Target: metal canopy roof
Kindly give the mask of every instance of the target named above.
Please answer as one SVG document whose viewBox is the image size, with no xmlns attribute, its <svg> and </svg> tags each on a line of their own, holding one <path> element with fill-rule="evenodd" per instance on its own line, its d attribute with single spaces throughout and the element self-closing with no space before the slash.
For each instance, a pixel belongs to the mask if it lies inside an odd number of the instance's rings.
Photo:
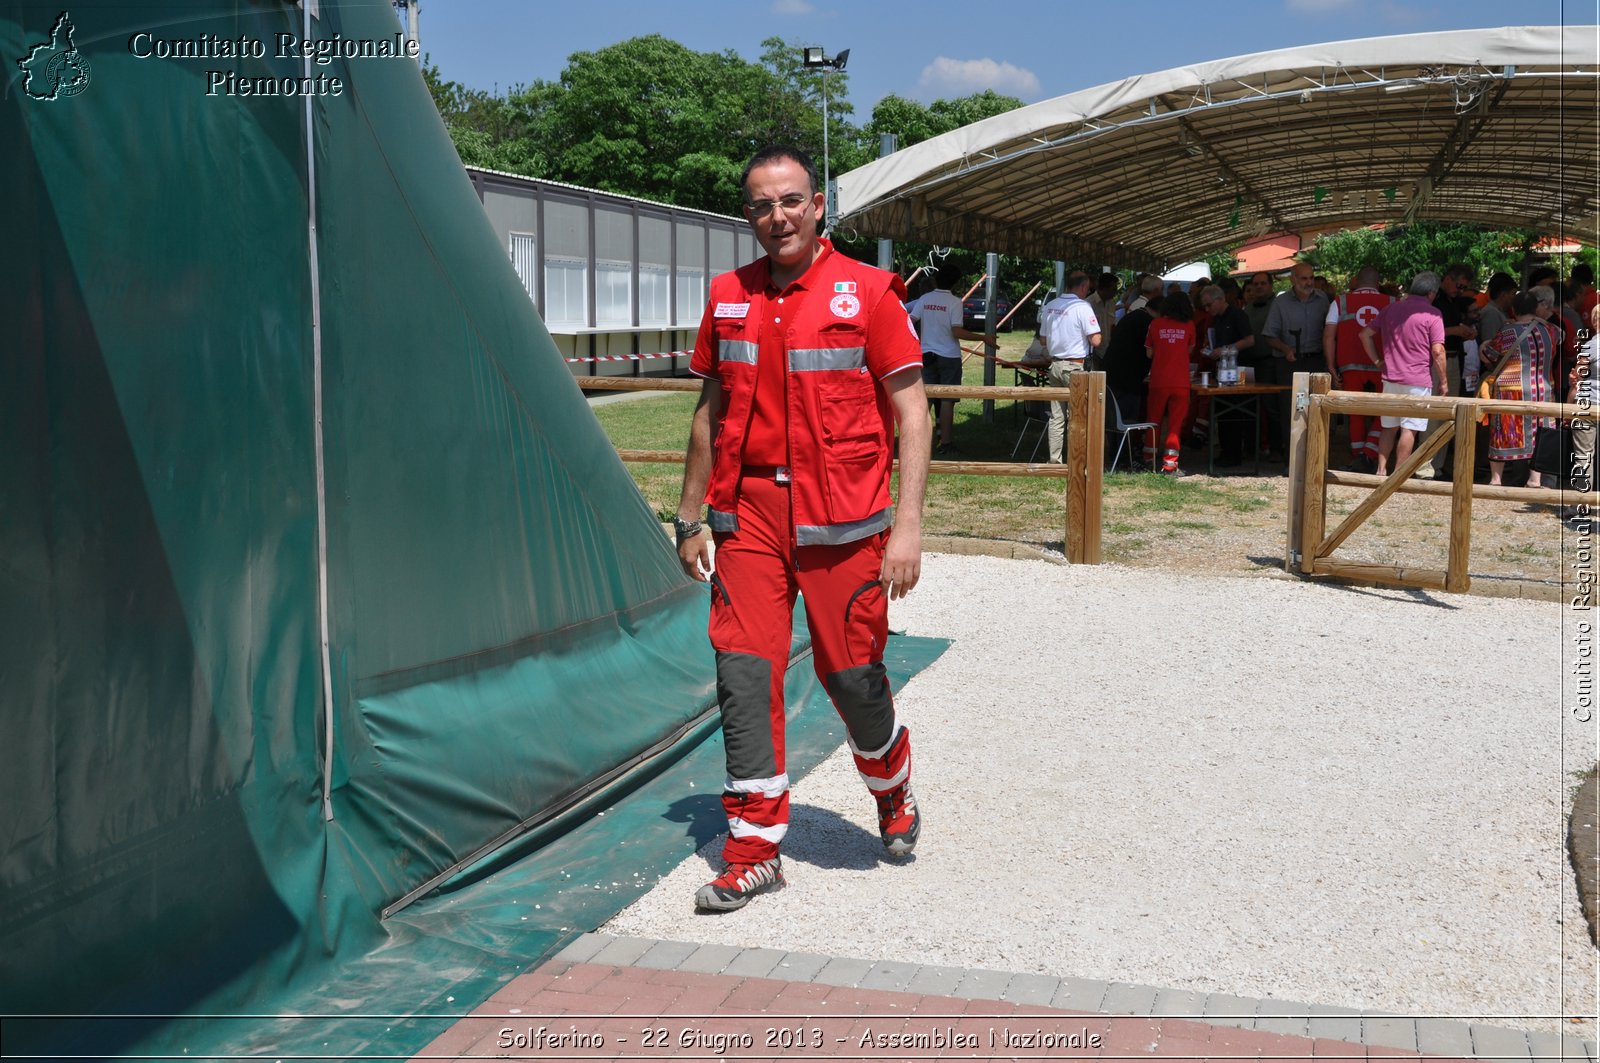
<svg viewBox="0 0 1600 1063">
<path fill-rule="evenodd" d="M 1600 26 L 1453 31 L 1336 42 L 1227 59 L 1135 77 L 1023 107 L 915 145 L 838 177 L 839 228 L 865 235 L 1132 268 L 1162 268 L 1275 231 L 1337 228 L 1428 219 L 1527 227 L 1595 241 L 1600 234 Z"/>
</svg>

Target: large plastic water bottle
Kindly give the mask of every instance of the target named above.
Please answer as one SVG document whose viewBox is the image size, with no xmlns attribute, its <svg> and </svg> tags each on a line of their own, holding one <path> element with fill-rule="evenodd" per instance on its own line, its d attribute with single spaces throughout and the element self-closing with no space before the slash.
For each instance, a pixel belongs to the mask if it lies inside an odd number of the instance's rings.
<svg viewBox="0 0 1600 1063">
<path fill-rule="evenodd" d="M 1237 353 L 1237 348 L 1231 344 L 1218 348 L 1218 386 L 1236 386 L 1239 381 Z"/>
</svg>

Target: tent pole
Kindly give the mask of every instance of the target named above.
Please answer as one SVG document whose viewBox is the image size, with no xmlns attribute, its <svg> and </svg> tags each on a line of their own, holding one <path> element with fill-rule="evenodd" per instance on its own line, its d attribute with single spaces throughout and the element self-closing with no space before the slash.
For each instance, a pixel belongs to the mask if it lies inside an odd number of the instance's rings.
<svg viewBox="0 0 1600 1063">
<path fill-rule="evenodd" d="M 313 361 L 314 445 L 316 476 L 318 574 L 318 602 L 323 721 L 322 810 L 325 821 L 332 821 L 331 786 L 334 745 L 334 725 L 328 605 L 327 505 L 323 422 L 324 407 L 319 266 L 313 97 L 305 95 L 305 120 L 308 203 L 308 259 L 311 301 L 311 336 Z M 313 10 L 318 0 L 302 0 L 303 22 L 302 40 L 311 40 Z M 303 59 L 304 77 L 313 77 L 311 55 L 308 51 Z"/>
</svg>

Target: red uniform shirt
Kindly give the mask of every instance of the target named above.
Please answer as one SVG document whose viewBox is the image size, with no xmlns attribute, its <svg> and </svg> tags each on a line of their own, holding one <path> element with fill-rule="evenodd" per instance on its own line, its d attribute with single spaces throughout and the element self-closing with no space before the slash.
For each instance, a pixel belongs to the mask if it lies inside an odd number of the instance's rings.
<svg viewBox="0 0 1600 1063">
<path fill-rule="evenodd" d="M 922 366 L 921 345 L 899 297 L 905 292 L 897 277 L 835 254 L 824 240 L 824 250 L 801 278 L 780 293 L 772 288 L 767 258 L 715 279 L 691 364 L 691 372 L 721 381 L 723 396 L 708 494 L 713 530 L 728 530 L 741 465 L 787 465 L 792 471 L 796 530 L 801 544 L 849 541 L 887 524 L 889 467 L 894 418 L 885 392 L 876 382 L 896 372 Z"/>
<path fill-rule="evenodd" d="M 1187 389 L 1189 385 L 1190 353 L 1194 346 L 1196 333 L 1194 321 L 1182 322 L 1159 316 L 1150 324 L 1144 345 L 1152 351 L 1152 366 L 1149 384 L 1151 388 Z"/>
</svg>

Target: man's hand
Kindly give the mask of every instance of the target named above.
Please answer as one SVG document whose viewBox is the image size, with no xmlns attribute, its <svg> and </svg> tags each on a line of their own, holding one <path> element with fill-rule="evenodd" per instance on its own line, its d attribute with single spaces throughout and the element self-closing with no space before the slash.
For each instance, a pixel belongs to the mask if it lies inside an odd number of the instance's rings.
<svg viewBox="0 0 1600 1063">
<path fill-rule="evenodd" d="M 920 578 L 921 546 L 920 526 L 909 522 L 897 522 L 889 534 L 882 565 L 880 569 L 880 584 L 892 600 L 903 598 L 914 588 Z"/>
<path fill-rule="evenodd" d="M 701 582 L 707 582 L 713 570 L 714 548 L 712 538 L 708 531 L 702 529 L 699 533 L 686 539 L 678 545 L 678 554 L 685 573 L 691 578 Z"/>
<path fill-rule="evenodd" d="M 928 407 L 919 372 L 907 370 L 888 376 L 883 383 L 893 409 L 900 435 L 899 455 L 900 461 L 899 497 L 894 524 L 887 541 L 879 580 L 891 600 L 902 598 L 915 586 L 920 577 L 921 541 L 921 521 L 931 439 L 931 426 L 928 415 Z"/>
</svg>

